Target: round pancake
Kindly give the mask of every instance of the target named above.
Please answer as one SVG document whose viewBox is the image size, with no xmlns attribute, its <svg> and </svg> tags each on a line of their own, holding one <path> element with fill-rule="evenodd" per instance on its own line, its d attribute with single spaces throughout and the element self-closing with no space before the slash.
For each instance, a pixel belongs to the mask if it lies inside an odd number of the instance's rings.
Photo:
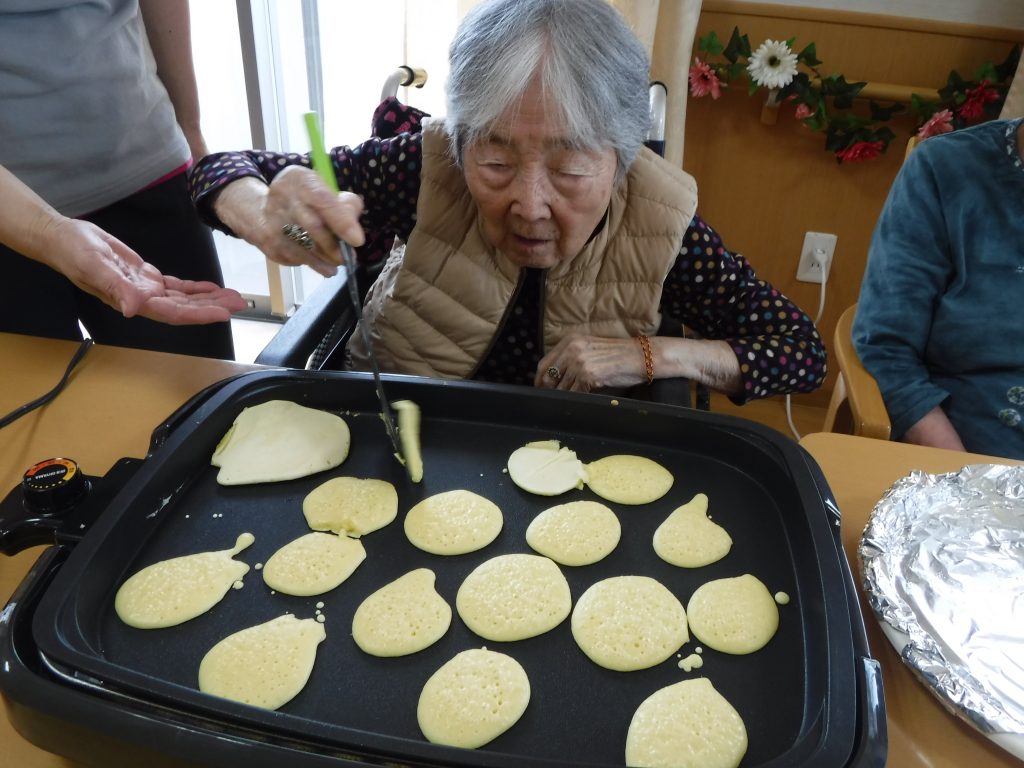
<svg viewBox="0 0 1024 768">
<path fill-rule="evenodd" d="M 465 578 L 457 593 L 456 604 L 457 611 L 469 629 L 485 639 L 497 641 L 514 641 L 536 636 L 554 628 L 568 616 L 572 606 L 569 585 L 557 565 L 546 557 L 528 554 L 508 554 L 495 557 L 482 563 Z"/>
<path fill-rule="evenodd" d="M 433 495 L 420 501 L 407 513 L 404 523 L 404 530 L 410 542 L 419 549 L 438 555 L 458 555 L 478 550 L 490 544 L 500 533 L 503 523 L 502 511 L 491 501 L 468 490 L 453 490 Z"/>
<path fill-rule="evenodd" d="M 692 595 L 687 608 L 690 628 L 696 638 L 706 645 L 721 652 L 740 655 L 756 652 L 769 642 L 777 630 L 779 621 L 778 609 L 774 598 L 762 582 L 749 573 L 741 576 L 710 581 L 699 587 Z"/>
<path fill-rule="evenodd" d="M 708 497 L 700 492 L 689 502 L 673 511 L 656 530 L 653 539 L 654 549 L 660 558 L 676 566 L 688 568 L 702 567 L 722 559 L 731 550 L 732 540 L 724 528 L 707 518 Z"/>
<path fill-rule="evenodd" d="M 340 465 L 347 457 L 350 446 L 350 431 L 345 421 L 335 414 L 282 400 L 272 400 L 243 410 L 218 444 L 210 462 L 220 468 L 216 481 L 223 485 L 232 485 L 283 481 L 307 476 Z"/>
<path fill-rule="evenodd" d="M 317 647 L 327 636 L 323 625 L 313 619 L 300 620 L 289 613 L 262 624 L 242 630 L 222 639 L 204 655 L 199 668 L 199 688 L 202 692 L 268 709 L 276 709 L 288 702 L 302 690 L 309 678 L 315 661 Z"/>
<path fill-rule="evenodd" d="M 686 612 L 677 598 L 659 582 L 647 576 L 618 576 L 594 583 L 579 599 L 572 613 L 571 625 L 574 638 L 583 652 L 599 666 L 618 671 L 630 671 L 648 668 L 665 661 L 688 640 Z"/>
<path fill-rule="evenodd" d="M 592 491 L 603 499 L 620 504 L 635 505 L 650 503 L 664 496 L 670 489 L 674 481 L 672 474 L 659 464 L 645 457 L 632 455 L 612 455 L 593 462 L 586 467 L 588 479 L 587 484 Z"/>
<path fill-rule="evenodd" d="M 187 555 L 158 562 L 141 569 L 126 580 L 117 591 L 115 598 L 115 611 L 123 622 L 133 627 L 143 629 L 164 628 L 176 625 L 201 615 L 218 603 L 236 583 L 250 570 L 248 565 L 232 558 L 255 541 L 252 533 L 242 533 L 232 549 Z"/>
<path fill-rule="evenodd" d="M 398 497 L 395 488 L 391 483 L 381 480 L 350 477 L 335 477 L 315 488 L 304 498 L 302 507 L 307 523 L 311 529 L 358 537 L 382 528 L 396 519 L 398 508 Z"/>
<path fill-rule="evenodd" d="M 631 720 L 626 741 L 626 765 L 648 768 L 737 768 L 746 751 L 748 742 L 745 726 L 739 714 L 723 696 L 717 692 L 706 677 L 673 684 L 658 690 L 641 703 Z"/>
<path fill-rule="evenodd" d="M 460 653 L 439 668 L 426 682 L 418 699 L 417 716 L 420 729 L 429 742 L 472 749 L 485 745 L 514 725 L 522 715 L 530 701 L 530 683 L 525 671 L 515 659 L 507 655 L 484 649 L 470 649 Z"/>
<path fill-rule="evenodd" d="M 537 495 L 548 496 L 558 495 L 574 488 L 578 489 L 582 488 L 587 476 L 585 467 L 573 451 L 566 447 L 561 447 L 557 440 L 531 442 L 513 452 L 508 459 L 507 466 L 509 476 L 516 485 L 526 491 Z"/>
<path fill-rule="evenodd" d="M 562 565 L 573 566 L 587 565 L 600 561 L 614 550 L 620 538 L 621 528 L 619 521 L 613 511 L 603 504 L 592 501 L 575 501 L 549 508 L 538 515 L 527 528 L 526 541 L 532 549 Z"/>
<path fill-rule="evenodd" d="M 328 533 L 313 532 L 302 536 L 278 549 L 265 563 L 262 572 L 265 583 L 273 590 L 294 596 L 309 596 L 321 594 L 335 588 L 348 578 L 366 557 L 365 550 L 360 540 Z"/>
<path fill-rule="evenodd" d="M 449 605 L 435 590 L 435 573 L 427 568 L 418 568 L 384 586 L 365 599 L 356 610 L 352 622 L 352 636 L 359 648 L 371 655 L 382 657 L 393 657 L 411 654 L 430 646 L 446 633 L 451 623 L 452 611 Z"/>
</svg>

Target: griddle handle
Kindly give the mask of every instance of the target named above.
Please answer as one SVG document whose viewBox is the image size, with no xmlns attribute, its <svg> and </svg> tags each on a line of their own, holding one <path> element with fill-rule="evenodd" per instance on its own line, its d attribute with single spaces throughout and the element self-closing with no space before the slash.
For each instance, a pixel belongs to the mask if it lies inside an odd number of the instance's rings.
<svg viewBox="0 0 1024 768">
<path fill-rule="evenodd" d="M 859 657 L 857 661 L 858 707 L 858 718 L 861 726 L 857 729 L 860 739 L 848 768 L 885 768 L 888 749 L 887 727 L 881 667 L 878 661 L 869 657 Z"/>
<path fill-rule="evenodd" d="M 148 454 L 151 455 L 164 444 L 173 432 L 192 416 L 207 400 L 228 383 L 248 374 L 238 374 L 214 383 L 201 390 L 180 406 L 152 431 Z"/>
</svg>

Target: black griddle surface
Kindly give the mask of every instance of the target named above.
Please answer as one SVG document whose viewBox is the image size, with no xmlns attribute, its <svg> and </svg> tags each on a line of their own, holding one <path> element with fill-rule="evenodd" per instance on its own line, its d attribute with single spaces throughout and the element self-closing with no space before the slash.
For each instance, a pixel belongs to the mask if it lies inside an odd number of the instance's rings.
<svg viewBox="0 0 1024 768">
<path fill-rule="evenodd" d="M 411 764 L 622 766 L 627 728 L 637 706 L 660 687 L 705 675 L 742 715 L 750 740 L 743 766 L 844 764 L 854 739 L 854 653 L 842 578 L 828 517 L 794 445 L 767 429 L 726 417 L 597 396 L 573 396 L 396 377 L 387 383 L 390 397 L 414 399 L 423 409 L 424 482 L 414 486 L 393 458 L 373 400 L 372 381 L 359 375 L 288 372 L 242 377 L 215 394 L 157 449 L 73 553 L 42 602 L 32 627 L 37 643 L 51 660 L 117 689 L 264 734 Z M 547 499 L 520 491 L 503 471 L 508 454 L 529 441 L 554 438 L 573 449 L 584 462 L 620 453 L 644 455 L 670 469 L 676 480 L 667 496 L 647 506 L 609 504 L 622 522 L 622 540 L 609 558 L 588 567 L 562 567 L 575 601 L 592 583 L 611 576 L 635 574 L 658 578 L 686 605 L 694 589 L 711 579 L 753 573 L 773 592 L 786 591 L 792 602 L 780 607 L 780 629 L 766 648 L 747 656 L 732 656 L 703 648 L 703 667 L 687 674 L 677 666 L 678 655 L 649 670 L 621 673 L 602 669 L 585 657 L 572 638 L 568 619 L 545 635 L 513 643 L 487 642 L 468 631 L 454 609 L 457 589 L 470 570 L 497 554 L 532 551 L 525 542 L 525 528 L 539 511 L 580 498 L 602 501 L 586 488 Z M 272 593 L 255 568 L 211 611 L 179 627 L 139 631 L 123 624 L 113 611 L 113 597 L 124 579 L 146 565 L 175 556 L 231 547 L 240 533 L 250 531 L 257 541 L 236 558 L 254 566 L 308 530 L 301 509 L 303 496 L 329 478 L 343 475 L 387 479 L 399 490 L 399 517 L 394 523 L 363 538 L 368 558 L 344 584 L 324 595 L 301 598 Z M 352 429 L 349 458 L 335 470 L 284 483 L 221 487 L 208 457 L 242 407 L 280 398 L 339 412 Z M 519 723 L 479 751 L 460 750 L 428 744 L 416 724 L 416 701 L 426 679 L 457 652 L 482 646 L 509 654 L 522 664 L 531 680 L 532 699 Z M 199 663 L 206 651 L 226 635 L 288 612 L 305 619 L 323 602 L 326 633 L 308 686 L 276 713 L 203 695 L 195 688 Z M 362 653 L 351 638 L 351 616 L 365 596 L 418 566 L 435 570 L 438 590 L 453 608 L 452 627 L 438 644 L 411 656 L 383 660 Z M 402 528 L 405 512 L 424 497 L 459 487 L 492 499 L 504 512 L 504 527 L 496 542 L 477 552 L 455 557 L 432 556 L 410 545 Z M 701 491 L 709 496 L 709 515 L 732 535 L 734 547 L 722 561 L 700 569 L 677 569 L 655 556 L 650 539 L 665 516 Z M 693 638 L 679 653 L 686 657 L 700 643 Z"/>
</svg>

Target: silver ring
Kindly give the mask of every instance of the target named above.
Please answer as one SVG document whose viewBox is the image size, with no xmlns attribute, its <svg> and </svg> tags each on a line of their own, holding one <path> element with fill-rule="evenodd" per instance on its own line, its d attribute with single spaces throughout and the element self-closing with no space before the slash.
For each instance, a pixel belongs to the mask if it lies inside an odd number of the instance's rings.
<svg viewBox="0 0 1024 768">
<path fill-rule="evenodd" d="M 557 367 L 552 365 L 548 367 L 546 372 L 548 376 L 552 379 L 556 381 L 560 381 L 562 377 L 562 373 L 560 371 Z"/>
<path fill-rule="evenodd" d="M 315 247 L 315 243 L 306 230 L 296 224 L 293 223 L 282 226 L 281 231 L 287 238 L 300 246 L 305 250 L 310 251 Z"/>
</svg>

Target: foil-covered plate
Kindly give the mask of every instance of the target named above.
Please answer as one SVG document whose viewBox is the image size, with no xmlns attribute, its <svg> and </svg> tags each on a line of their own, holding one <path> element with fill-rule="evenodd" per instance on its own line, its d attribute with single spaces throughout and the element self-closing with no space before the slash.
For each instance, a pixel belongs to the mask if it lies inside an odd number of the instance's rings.
<svg viewBox="0 0 1024 768">
<path fill-rule="evenodd" d="M 883 631 L 905 662 L 946 707 L 1018 758 L 1024 760 L 1024 466 L 970 465 L 955 473 L 934 475 L 916 471 L 896 482 L 875 506 L 861 540 L 858 552 L 864 589 Z"/>
</svg>

